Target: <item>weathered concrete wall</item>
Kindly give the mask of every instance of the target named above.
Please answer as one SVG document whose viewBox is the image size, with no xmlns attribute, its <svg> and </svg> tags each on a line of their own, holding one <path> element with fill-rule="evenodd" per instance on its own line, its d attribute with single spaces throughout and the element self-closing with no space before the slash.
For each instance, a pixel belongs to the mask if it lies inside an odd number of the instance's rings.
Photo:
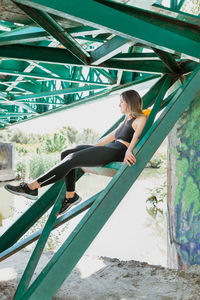
<svg viewBox="0 0 200 300">
<path fill-rule="evenodd" d="M 168 211 L 169 215 L 168 250 L 168 265 L 171 267 L 176 267 L 182 269 L 187 268 L 187 265 L 200 264 L 200 128 L 199 124 L 200 120 L 200 99 L 195 99 L 176 124 L 168 136 Z"/>
<path fill-rule="evenodd" d="M 0 142 L 0 181 L 4 181 L 13 179 L 15 178 L 14 167 L 14 144 L 12 143 L 4 143 Z"/>
</svg>

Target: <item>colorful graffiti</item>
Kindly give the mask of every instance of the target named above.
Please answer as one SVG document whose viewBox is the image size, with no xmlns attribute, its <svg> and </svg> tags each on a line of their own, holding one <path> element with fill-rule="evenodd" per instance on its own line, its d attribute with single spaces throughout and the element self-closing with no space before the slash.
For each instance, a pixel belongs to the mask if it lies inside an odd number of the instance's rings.
<svg viewBox="0 0 200 300">
<path fill-rule="evenodd" d="M 183 268 L 195 264 L 200 264 L 200 132 L 199 128 L 200 112 L 200 106 L 199 99 L 195 99 L 187 111 L 186 110 L 176 125 L 176 145 L 174 145 L 169 149 L 174 157 L 175 165 L 170 166 L 177 168 L 172 182 L 176 187 L 174 195 L 171 195 L 171 201 L 174 203 L 173 210 L 168 212 L 174 214 L 170 218 L 174 224 L 175 234 L 174 241 L 176 245 L 177 256 L 179 261 L 179 267 Z"/>
</svg>

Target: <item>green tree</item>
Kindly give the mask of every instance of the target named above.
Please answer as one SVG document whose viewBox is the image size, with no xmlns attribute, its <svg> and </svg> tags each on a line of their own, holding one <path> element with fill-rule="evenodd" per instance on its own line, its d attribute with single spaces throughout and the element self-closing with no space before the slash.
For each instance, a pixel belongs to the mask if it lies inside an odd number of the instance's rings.
<svg viewBox="0 0 200 300">
<path fill-rule="evenodd" d="M 67 142 L 67 138 L 62 135 L 58 133 L 54 133 L 53 135 L 46 135 L 41 146 L 41 149 L 45 152 L 47 153 L 60 152 L 66 147 Z"/>
<path fill-rule="evenodd" d="M 76 129 L 69 126 L 64 126 L 66 127 L 62 127 L 60 130 L 60 134 L 66 137 L 67 137 L 67 138 L 69 142 L 70 143 L 72 144 L 76 142 L 78 134 L 78 131 Z"/>
</svg>

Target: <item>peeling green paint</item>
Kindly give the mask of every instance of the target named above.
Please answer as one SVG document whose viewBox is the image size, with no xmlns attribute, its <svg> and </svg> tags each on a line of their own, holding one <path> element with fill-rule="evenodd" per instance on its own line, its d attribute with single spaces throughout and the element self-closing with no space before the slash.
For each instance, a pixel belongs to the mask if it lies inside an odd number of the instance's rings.
<svg viewBox="0 0 200 300">
<path fill-rule="evenodd" d="M 178 205 L 180 197 L 181 197 L 181 193 L 184 185 L 184 178 L 182 177 L 181 176 L 178 180 L 178 184 L 176 189 L 175 204 L 176 205 Z"/>
<path fill-rule="evenodd" d="M 177 252 L 183 263 L 189 265 L 196 264 L 200 264 L 200 255 L 199 251 L 200 247 L 200 131 L 198 130 L 200 117 L 200 103 L 199 99 L 195 99 L 177 122 L 171 137 L 171 144 L 169 143 L 171 147 L 170 153 L 174 159 L 170 160 L 173 165 L 175 158 L 175 164 L 170 167 L 175 167 L 175 177 L 171 181 L 174 186 L 171 197 L 174 204 L 174 211 L 172 216 L 175 227 L 176 234 L 175 239 L 177 242 Z"/>
<path fill-rule="evenodd" d="M 200 195 L 197 184 L 196 184 L 191 176 L 189 176 L 188 178 L 187 176 L 185 191 L 184 190 L 184 195 L 185 209 L 189 209 L 191 204 L 192 204 L 193 202 L 194 206 L 193 210 L 194 214 L 199 214 L 200 210 L 200 199 L 199 197 Z"/>
</svg>

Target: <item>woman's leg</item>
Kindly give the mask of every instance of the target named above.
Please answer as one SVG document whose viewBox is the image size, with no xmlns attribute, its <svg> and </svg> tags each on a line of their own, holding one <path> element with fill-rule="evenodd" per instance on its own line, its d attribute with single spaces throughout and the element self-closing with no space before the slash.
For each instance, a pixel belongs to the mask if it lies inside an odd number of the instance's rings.
<svg viewBox="0 0 200 300">
<path fill-rule="evenodd" d="M 120 149 L 116 149 L 103 146 L 91 146 L 91 147 L 72 153 L 68 154 L 62 161 L 43 175 L 39 177 L 36 181 L 41 187 L 54 183 L 60 180 L 66 176 L 73 169 L 78 167 L 91 166 L 102 166 L 112 161 L 119 161 L 119 157 L 123 157 L 125 153 L 124 148 Z"/>
<path fill-rule="evenodd" d="M 74 196 L 75 188 L 76 178 L 75 173 L 75 169 L 72 169 L 64 178 L 66 189 L 66 198 L 70 198 Z M 61 160 L 62 160 L 67 156 L 72 153 L 74 153 L 78 151 L 92 147 L 92 145 L 79 145 L 74 148 L 67 149 L 63 151 L 62 150 L 61 156 Z"/>
<path fill-rule="evenodd" d="M 103 166 L 113 161 L 123 161 L 124 156 L 126 151 L 126 146 L 120 143 L 112 145 L 110 146 L 92 146 L 88 148 L 69 154 L 58 164 L 36 180 L 29 184 L 23 183 L 18 186 L 13 186 L 8 184 L 4 187 L 10 192 L 18 195 L 22 195 L 32 200 L 36 200 L 38 195 L 38 189 L 39 187 L 54 183 L 60 180 L 66 176 L 72 169 L 79 167 L 90 166 L 88 167 L 97 166 Z"/>
</svg>

